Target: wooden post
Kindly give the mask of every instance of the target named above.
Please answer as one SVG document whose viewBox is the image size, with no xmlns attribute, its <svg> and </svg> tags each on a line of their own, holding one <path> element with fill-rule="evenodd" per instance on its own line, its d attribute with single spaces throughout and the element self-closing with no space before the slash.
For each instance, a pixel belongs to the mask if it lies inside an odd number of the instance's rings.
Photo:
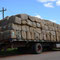
<svg viewBox="0 0 60 60">
<path fill-rule="evenodd" d="M 4 11 L 6 11 L 6 8 L 5 10 L 3 6 L 2 10 L 0 10 L 1 13 L 2 11 L 2 16 L 4 20 Z"/>
</svg>

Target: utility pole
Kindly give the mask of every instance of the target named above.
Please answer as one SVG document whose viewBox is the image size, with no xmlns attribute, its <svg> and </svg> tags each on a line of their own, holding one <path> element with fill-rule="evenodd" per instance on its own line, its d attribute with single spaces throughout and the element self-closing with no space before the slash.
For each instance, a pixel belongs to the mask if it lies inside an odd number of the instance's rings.
<svg viewBox="0 0 60 60">
<path fill-rule="evenodd" d="M 5 10 L 3 6 L 2 10 L 0 10 L 1 13 L 2 11 L 2 17 L 4 20 L 4 11 L 8 10 L 6 8 Z"/>
</svg>

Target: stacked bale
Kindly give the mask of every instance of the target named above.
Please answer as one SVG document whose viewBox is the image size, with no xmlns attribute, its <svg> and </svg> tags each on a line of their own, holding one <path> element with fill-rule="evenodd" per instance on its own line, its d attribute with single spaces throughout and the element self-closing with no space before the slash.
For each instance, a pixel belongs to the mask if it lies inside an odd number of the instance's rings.
<svg viewBox="0 0 60 60">
<path fill-rule="evenodd" d="M 12 16 L 8 17 L 7 17 L 3 20 L 0 21 L 0 36 L 1 36 L 3 36 L 1 37 L 0 37 L 0 40 L 1 40 L 5 39 L 3 40 L 11 38 L 16 38 L 17 40 L 21 40 L 34 41 L 40 41 L 53 42 L 57 42 L 55 41 L 59 42 L 60 40 L 60 33 L 59 35 L 60 31 L 60 25 L 57 24 L 47 20 L 41 19 L 27 15 L 28 14 L 19 14 L 17 15 Z M 3 37 L 4 37 L 5 38 L 1 38 Z"/>
</svg>

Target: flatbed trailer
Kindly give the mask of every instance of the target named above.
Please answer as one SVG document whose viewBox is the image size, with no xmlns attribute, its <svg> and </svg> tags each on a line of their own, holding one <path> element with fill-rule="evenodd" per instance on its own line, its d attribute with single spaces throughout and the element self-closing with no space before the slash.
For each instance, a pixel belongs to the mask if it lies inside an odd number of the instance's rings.
<svg viewBox="0 0 60 60">
<path fill-rule="evenodd" d="M 19 50 L 21 53 L 22 49 L 24 52 L 25 49 L 31 51 L 33 53 L 37 53 L 38 54 L 43 53 L 41 52 L 45 49 L 49 50 L 53 50 L 55 48 L 60 48 L 60 42 L 46 42 L 34 41 L 17 41 L 13 39 L 10 41 L 6 40 L 5 42 L 0 43 L 0 49 L 4 49 L 5 51 L 9 48 L 18 48 L 18 52 Z"/>
</svg>

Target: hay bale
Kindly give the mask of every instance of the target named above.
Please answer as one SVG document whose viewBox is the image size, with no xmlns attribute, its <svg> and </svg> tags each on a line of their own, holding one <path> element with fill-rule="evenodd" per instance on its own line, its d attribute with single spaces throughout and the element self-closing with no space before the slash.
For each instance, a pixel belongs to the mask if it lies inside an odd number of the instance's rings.
<svg viewBox="0 0 60 60">
<path fill-rule="evenodd" d="M 43 40 L 46 40 L 47 39 L 46 34 L 46 30 L 42 30 L 43 38 Z"/>
<path fill-rule="evenodd" d="M 43 24 L 41 27 L 42 30 L 45 30 L 45 26 Z"/>
<path fill-rule="evenodd" d="M 51 26 L 48 26 L 50 31 L 51 30 L 52 30 Z"/>
<path fill-rule="evenodd" d="M 18 41 L 22 39 L 21 36 L 21 31 L 17 30 L 16 33 L 16 37 Z"/>
<path fill-rule="evenodd" d="M 35 39 L 34 36 L 34 32 L 32 30 L 31 35 L 31 39 L 34 40 Z"/>
<path fill-rule="evenodd" d="M 21 31 L 22 33 L 22 39 L 25 40 L 26 40 L 26 31 Z"/>
<path fill-rule="evenodd" d="M 46 31 L 46 33 L 47 41 L 51 41 L 51 39 L 50 34 L 51 36 L 50 31 Z"/>
<path fill-rule="evenodd" d="M 43 34 L 43 40 L 47 40 L 46 34 Z"/>
<path fill-rule="evenodd" d="M 21 28 L 22 26 L 22 31 L 27 31 L 26 26 L 27 25 L 22 25 Z"/>
<path fill-rule="evenodd" d="M 49 30 L 54 31 L 55 31 L 55 28 L 51 26 L 48 26 Z"/>
<path fill-rule="evenodd" d="M 36 22 L 32 22 L 32 27 L 35 27 L 36 29 Z"/>
<path fill-rule="evenodd" d="M 11 16 L 9 19 L 9 23 L 21 24 L 21 18 L 15 16 Z"/>
<path fill-rule="evenodd" d="M 9 30 L 5 31 L 3 33 L 3 40 L 9 39 L 11 37 L 10 34 Z"/>
<path fill-rule="evenodd" d="M 56 35 L 55 31 L 50 31 L 51 35 Z"/>
<path fill-rule="evenodd" d="M 57 42 L 59 42 L 60 40 L 60 36 L 59 32 L 56 31 L 56 36 L 57 34 L 56 39 L 57 37 Z"/>
<path fill-rule="evenodd" d="M 27 31 L 27 40 L 31 40 L 31 32 L 29 31 Z"/>
<path fill-rule="evenodd" d="M 54 23 L 53 22 L 53 26 L 57 28 L 58 26 L 58 24 Z"/>
<path fill-rule="evenodd" d="M 30 27 L 30 32 L 34 32 L 34 28 L 32 27 Z"/>
<path fill-rule="evenodd" d="M 21 25 L 17 25 L 18 29 L 16 29 L 21 31 L 22 30 Z"/>
<path fill-rule="evenodd" d="M 28 24 L 27 23 L 27 20 L 21 20 L 21 24 L 24 25 Z"/>
<path fill-rule="evenodd" d="M 15 24 L 10 24 L 12 25 L 8 28 L 11 28 L 13 30 L 18 30 L 18 26 Z"/>
<path fill-rule="evenodd" d="M 45 30 L 49 30 L 48 26 L 44 25 L 46 26 L 44 26 Z"/>
<path fill-rule="evenodd" d="M 41 27 L 40 23 L 38 23 L 36 24 L 39 29 Z"/>
<path fill-rule="evenodd" d="M 55 36 L 51 35 L 51 41 L 54 42 L 54 37 Z"/>
<path fill-rule="evenodd" d="M 28 16 L 28 19 L 34 22 L 36 20 L 35 17 L 31 16 Z"/>
<path fill-rule="evenodd" d="M 32 21 L 28 20 L 27 19 L 27 24 L 28 26 L 32 26 Z"/>
<path fill-rule="evenodd" d="M 46 34 L 46 31 L 44 30 L 41 31 L 43 32 L 41 33 Z"/>
<path fill-rule="evenodd" d="M 53 30 L 58 31 L 58 28 L 56 27 L 53 28 L 55 29 Z"/>
<path fill-rule="evenodd" d="M 34 34 L 34 28 L 32 27 L 31 26 L 29 31 L 31 32 L 31 39 L 34 40 L 35 39 Z"/>
<path fill-rule="evenodd" d="M 16 24 L 11 23 L 13 24 L 11 24 L 10 22 L 10 26 L 9 24 L 7 29 L 11 30 L 9 29 L 14 30 L 21 30 L 21 27 L 23 26 Z"/>
<path fill-rule="evenodd" d="M 47 21 L 47 25 L 52 26 L 54 26 L 54 23 L 50 21 Z"/>
<path fill-rule="evenodd" d="M 6 30 L 21 30 L 21 25 L 18 25 L 16 24 L 11 23 L 7 25 Z"/>
<path fill-rule="evenodd" d="M 39 35 L 39 39 L 42 40 L 43 40 L 43 34 L 41 32 Z"/>
<path fill-rule="evenodd" d="M 41 33 L 41 29 L 40 28 L 35 28 L 34 31 L 38 32 L 36 33 Z"/>
<path fill-rule="evenodd" d="M 26 14 L 16 14 L 18 15 L 14 15 L 22 19 L 23 20 L 24 20 L 28 19 L 28 15 Z"/>
<path fill-rule="evenodd" d="M 41 24 L 41 28 L 43 31 L 45 27 L 43 26 L 46 26 L 42 23 L 39 24 Z"/>
<path fill-rule="evenodd" d="M 50 31 L 51 35 L 51 41 L 54 41 L 54 36 L 56 35 L 55 31 Z"/>
<path fill-rule="evenodd" d="M 46 23 L 44 19 L 41 19 L 41 23 L 44 25 L 46 25 Z"/>
<path fill-rule="evenodd" d="M 35 17 L 35 21 L 38 23 L 42 22 L 42 19 Z"/>
<path fill-rule="evenodd" d="M 29 31 L 30 29 L 30 27 L 26 25 L 26 31 Z"/>
<path fill-rule="evenodd" d="M 57 42 L 59 42 L 60 40 L 60 36 L 57 35 Z"/>
<path fill-rule="evenodd" d="M 54 39 L 55 43 L 57 41 L 56 36 L 55 34 Z"/>
<path fill-rule="evenodd" d="M 51 41 L 51 39 L 50 35 L 46 35 L 47 37 L 47 41 Z"/>
<path fill-rule="evenodd" d="M 59 33 L 60 31 L 60 25 L 58 25 L 57 30 Z"/>
<path fill-rule="evenodd" d="M 39 40 L 40 39 L 39 36 L 40 38 L 39 33 L 35 32 L 34 32 L 35 40 Z"/>
<path fill-rule="evenodd" d="M 54 31 L 50 31 L 51 35 L 51 40 L 56 41 L 56 32 Z"/>
</svg>

